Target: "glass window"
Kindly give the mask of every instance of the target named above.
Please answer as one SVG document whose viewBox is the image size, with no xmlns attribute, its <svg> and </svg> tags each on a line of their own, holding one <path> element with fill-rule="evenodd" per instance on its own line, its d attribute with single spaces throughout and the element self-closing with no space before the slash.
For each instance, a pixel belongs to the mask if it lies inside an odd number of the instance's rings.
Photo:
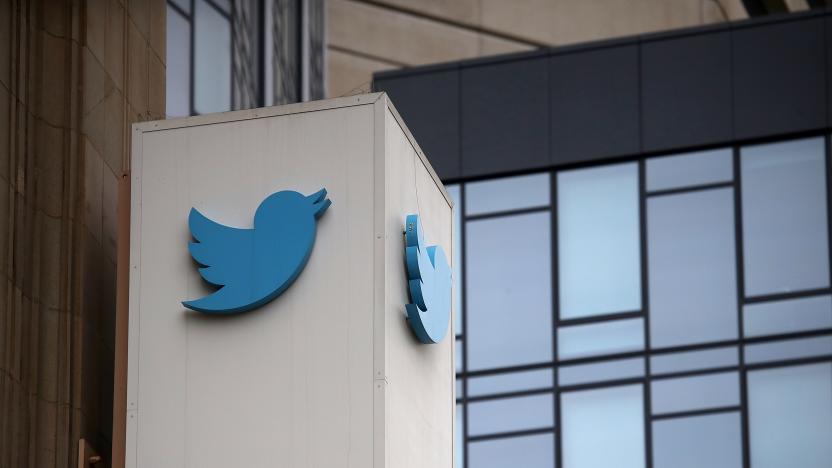
<svg viewBox="0 0 832 468">
<path fill-rule="evenodd" d="M 638 171 L 635 162 L 602 167 L 561 172 L 557 174 L 558 238 L 558 249 L 560 292 L 560 317 L 565 319 L 641 309 L 641 294 Z"/>
<path fill-rule="evenodd" d="M 473 436 L 530 429 L 553 427 L 553 397 L 550 393 L 523 397 L 498 399 L 483 401 L 472 402 L 468 404 L 468 428 L 469 436 Z"/>
<path fill-rule="evenodd" d="M 205 0 L 196 0 L 195 7 L 195 74 L 194 78 L 195 96 L 194 106 L 197 113 L 206 113 L 227 111 L 231 109 L 231 28 L 230 19 L 222 14 Z"/>
<path fill-rule="evenodd" d="M 454 451 L 455 457 L 454 464 L 455 468 L 464 468 L 464 436 L 463 432 L 464 418 L 464 412 L 463 405 L 457 403 L 456 408 L 456 417 L 454 430 L 455 436 L 455 442 Z"/>
<path fill-rule="evenodd" d="M 465 184 L 466 198 L 466 215 L 468 216 L 493 212 L 512 210 L 549 205 L 550 197 L 549 173 L 542 173 L 533 175 L 510 177 Z"/>
<path fill-rule="evenodd" d="M 752 304 L 743 307 L 744 320 L 743 324 L 745 336 L 750 337 L 774 334 L 795 332 L 832 327 L 832 297 L 825 295 L 819 296 Z"/>
<path fill-rule="evenodd" d="M 829 286 L 829 278 L 824 143 L 822 137 L 742 148 L 742 214 L 743 226 L 745 295 L 750 296 L 789 292 Z"/>
<path fill-rule="evenodd" d="M 461 219 L 461 197 L 459 185 L 451 185 L 446 187 L 448 193 L 454 202 L 453 221 L 453 263 L 452 272 L 454 283 L 454 330 L 455 334 L 461 334 L 463 330 L 462 323 L 462 317 L 463 313 L 462 304 L 462 265 L 461 254 L 462 250 L 461 241 L 462 236 Z"/>
<path fill-rule="evenodd" d="M 462 382 L 462 380 L 458 378 L 457 380 L 456 378 L 456 384 L 455 388 L 456 398 L 460 398 L 464 396 L 464 388 Z"/>
<path fill-rule="evenodd" d="M 720 189 L 651 197 L 647 200 L 648 265 L 650 308 L 650 345 L 654 348 L 732 339 L 737 337 L 737 302 L 733 188 Z"/>
<path fill-rule="evenodd" d="M 166 76 L 166 113 L 168 117 L 181 117 L 190 116 L 190 25 L 187 19 L 182 16 L 172 7 L 168 5 L 167 10 Z"/>
<path fill-rule="evenodd" d="M 733 171 L 732 150 L 728 148 L 719 149 L 650 159 L 646 160 L 646 190 L 655 191 L 708 184 L 733 181 Z"/>
<path fill-rule="evenodd" d="M 815 364 L 754 371 L 748 373 L 749 428 L 751 465 L 755 468 L 780 468 L 784 467 L 823 468 L 832 466 L 832 387 L 832 363 Z"/>
<path fill-rule="evenodd" d="M 584 391 L 568 392 L 562 394 L 562 436 L 563 466 L 571 468 L 645 468 L 645 458 L 643 390 L 641 384 Z"/>
<path fill-rule="evenodd" d="M 563 366 L 559 368 L 559 377 L 558 382 L 560 386 L 575 385 L 584 383 L 597 382 L 644 376 L 645 370 L 644 358 L 631 358 L 597 363 Z"/>
<path fill-rule="evenodd" d="M 612 354 L 640 350 L 644 348 L 644 323 L 642 318 L 616 320 L 593 324 L 558 327 L 558 339 L 557 343 L 559 360 L 566 360 L 597 355 Z"/>
<path fill-rule="evenodd" d="M 476 396 L 506 392 L 510 392 L 534 389 L 549 388 L 553 387 L 553 373 L 552 369 L 537 370 L 507 373 L 489 376 L 468 378 L 468 390 L 470 396 Z"/>
<path fill-rule="evenodd" d="M 682 378 L 662 380 L 656 380 L 651 383 L 651 390 L 652 410 L 653 414 L 673 413 L 693 410 L 724 407 L 739 405 L 739 375 L 735 372 L 727 372 Z"/>
<path fill-rule="evenodd" d="M 461 372 L 463 367 L 464 353 L 463 344 L 461 340 L 455 340 L 455 356 L 456 372 Z"/>
<path fill-rule="evenodd" d="M 741 426 L 739 412 L 726 413 L 653 421 L 653 468 L 743 468 Z"/>
<path fill-rule="evenodd" d="M 182 9 L 184 11 L 187 13 L 190 13 L 190 0 L 172 0 L 172 2 Z"/>
<path fill-rule="evenodd" d="M 540 434 L 529 436 L 504 438 L 473 442 L 469 444 L 470 467 L 475 468 L 499 468 L 512 467 L 535 468 L 550 468 L 554 466 L 554 439 L 553 434 Z"/>
<path fill-rule="evenodd" d="M 552 359 L 550 215 L 546 212 L 472 221 L 467 223 L 466 255 L 467 323 L 468 370 L 472 370 L 545 361 Z"/>
<path fill-rule="evenodd" d="M 753 344 L 745 346 L 745 359 L 747 363 L 757 363 L 800 358 L 832 354 L 832 336 L 821 336 L 819 337 L 778 341 L 766 343 Z"/>
<path fill-rule="evenodd" d="M 692 351 L 658 355 L 650 357 L 651 367 L 651 373 L 655 375 L 667 373 L 681 372 L 738 365 L 738 347 L 723 347 L 698 351 Z"/>
</svg>

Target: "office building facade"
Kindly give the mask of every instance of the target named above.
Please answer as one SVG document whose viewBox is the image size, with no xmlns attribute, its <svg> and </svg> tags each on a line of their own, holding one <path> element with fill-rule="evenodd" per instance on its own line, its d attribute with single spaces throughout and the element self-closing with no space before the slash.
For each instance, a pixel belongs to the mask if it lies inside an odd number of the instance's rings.
<svg viewBox="0 0 832 468">
<path fill-rule="evenodd" d="M 832 14 L 822 11 L 376 74 L 375 88 L 387 91 L 457 201 L 458 247 L 457 349 L 458 466 L 473 468 L 505 466 L 552 467 L 823 467 L 832 464 L 832 294 L 830 287 L 829 167 L 832 120 Z"/>
</svg>

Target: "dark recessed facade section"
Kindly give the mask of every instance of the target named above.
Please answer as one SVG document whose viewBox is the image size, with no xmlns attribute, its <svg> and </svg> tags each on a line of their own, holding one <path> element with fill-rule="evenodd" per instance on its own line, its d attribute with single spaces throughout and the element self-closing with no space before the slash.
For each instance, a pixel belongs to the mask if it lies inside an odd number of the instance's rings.
<svg viewBox="0 0 832 468">
<path fill-rule="evenodd" d="M 827 125 L 832 127 L 832 16 L 827 16 L 825 20 L 826 42 L 826 46 L 827 58 L 826 62 L 827 66 L 826 80 L 827 84 Z"/>
<path fill-rule="evenodd" d="M 734 121 L 735 137 L 740 139 L 819 128 L 826 125 L 826 102 L 821 98 L 826 92 L 826 72 L 824 42 L 824 18 L 811 18 L 780 23 L 740 28 L 733 30 L 734 79 Z"/>
<path fill-rule="evenodd" d="M 647 42 L 642 45 L 641 69 L 642 75 L 643 151 L 653 151 L 720 142 L 730 141 L 732 137 L 731 40 L 730 33 L 726 31 Z"/>
<path fill-rule="evenodd" d="M 387 92 L 399 112 L 439 176 L 446 180 L 460 177 L 459 98 L 459 69 L 454 69 L 399 77 L 381 78 L 375 81 L 375 90 Z"/>
<path fill-rule="evenodd" d="M 587 161 L 614 156 L 637 153 L 640 149 L 638 97 L 638 50 L 636 44 L 563 54 L 552 56 L 549 63 L 552 149 L 549 163 L 558 164 Z"/>
<path fill-rule="evenodd" d="M 463 68 L 461 72 L 462 158 L 463 177 L 478 176 L 547 166 L 549 162 L 549 138 L 547 62 L 544 58 L 490 64 Z"/>
</svg>

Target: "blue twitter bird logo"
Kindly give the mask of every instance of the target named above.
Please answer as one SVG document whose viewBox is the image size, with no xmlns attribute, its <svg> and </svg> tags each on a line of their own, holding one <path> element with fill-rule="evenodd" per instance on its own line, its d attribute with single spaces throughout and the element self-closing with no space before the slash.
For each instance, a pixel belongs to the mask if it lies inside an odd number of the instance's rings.
<svg viewBox="0 0 832 468">
<path fill-rule="evenodd" d="M 438 343 L 443 339 L 448 329 L 451 313 L 451 272 L 447 258 L 441 245 L 425 246 L 422 228 L 418 215 L 408 215 L 405 224 L 405 253 L 410 295 L 412 303 L 406 304 L 407 320 L 420 342 L 427 344 Z"/>
<path fill-rule="evenodd" d="M 201 312 L 215 314 L 230 314 L 249 311 L 267 303 L 281 294 L 295 281 L 307 263 L 315 241 L 317 221 L 332 203 L 326 197 L 327 190 L 323 189 L 307 197 L 295 191 L 281 191 L 268 196 L 255 211 L 253 230 L 229 227 L 210 220 L 193 207 L 189 213 L 189 227 L 195 242 L 189 243 L 189 250 L 195 261 L 203 266 L 198 271 L 206 281 L 221 288 L 211 294 L 197 300 L 181 302 L 186 308 Z"/>
</svg>

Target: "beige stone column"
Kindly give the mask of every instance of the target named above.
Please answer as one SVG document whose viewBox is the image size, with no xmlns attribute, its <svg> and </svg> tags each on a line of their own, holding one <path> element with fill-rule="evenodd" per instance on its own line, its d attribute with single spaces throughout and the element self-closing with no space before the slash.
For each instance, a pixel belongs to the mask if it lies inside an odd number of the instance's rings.
<svg viewBox="0 0 832 468">
<path fill-rule="evenodd" d="M 78 441 L 82 438 L 103 457 L 109 466 L 112 438 L 113 365 L 114 359 L 117 180 L 128 169 L 129 127 L 131 122 L 164 117 L 165 70 L 165 0 L 0 0 L 0 416 L 0 467 L 78 467 Z"/>
</svg>

